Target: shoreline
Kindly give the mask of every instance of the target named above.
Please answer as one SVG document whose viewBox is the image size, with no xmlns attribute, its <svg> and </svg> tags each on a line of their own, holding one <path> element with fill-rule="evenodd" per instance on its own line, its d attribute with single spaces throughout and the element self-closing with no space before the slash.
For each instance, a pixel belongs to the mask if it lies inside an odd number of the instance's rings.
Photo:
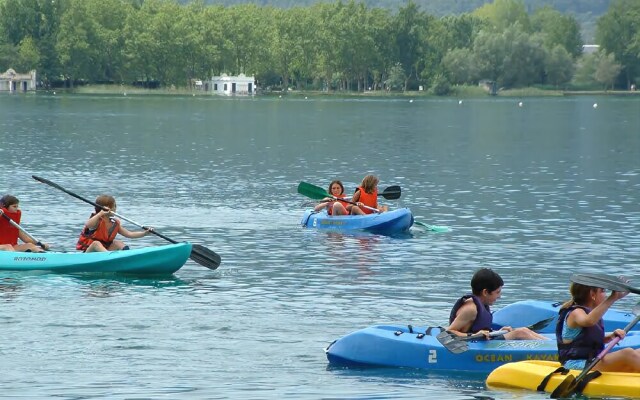
<svg viewBox="0 0 640 400">
<path fill-rule="evenodd" d="M 451 93 L 439 96 L 425 91 L 411 91 L 401 92 L 373 91 L 358 92 L 336 91 L 298 90 L 259 92 L 255 95 L 242 95 L 237 97 L 267 96 L 292 97 L 341 97 L 388 98 L 400 97 L 451 98 L 516 97 L 549 97 L 572 96 L 633 96 L 640 95 L 640 91 L 618 90 L 564 90 L 542 89 L 533 87 L 502 90 L 492 97 L 485 88 L 474 86 L 460 86 L 452 88 Z M 184 88 L 150 89 L 131 86 L 101 85 L 88 85 L 73 88 L 39 89 L 34 93 L 59 93 L 121 95 L 167 95 L 190 96 L 218 96 L 208 91 Z M 220 97 L 235 97 L 232 95 Z"/>
</svg>

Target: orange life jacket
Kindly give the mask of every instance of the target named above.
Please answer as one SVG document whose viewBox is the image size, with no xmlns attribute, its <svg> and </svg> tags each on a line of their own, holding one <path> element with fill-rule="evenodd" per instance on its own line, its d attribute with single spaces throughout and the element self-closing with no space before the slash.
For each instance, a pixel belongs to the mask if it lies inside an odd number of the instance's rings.
<svg viewBox="0 0 640 400">
<path fill-rule="evenodd" d="M 0 216 L 0 244 L 8 244 L 13 246 L 17 245 L 19 234 L 19 230 L 11 224 L 4 216 Z M 12 220 L 18 224 L 20 223 L 21 217 L 21 210 L 17 210 L 17 212 L 11 212 L 6 208 L 2 208 L 3 213 Z"/>
<path fill-rule="evenodd" d="M 89 229 L 86 225 L 83 229 L 78 240 L 76 247 L 77 250 L 85 251 L 94 241 L 99 241 L 107 249 L 110 247 L 118 233 L 120 225 L 120 221 L 116 219 L 108 226 L 104 219 L 100 217 L 97 227 L 94 229 Z M 90 216 L 93 217 L 95 213 Z"/>
<path fill-rule="evenodd" d="M 376 188 L 371 194 L 366 192 L 361 186 L 356 189 L 360 191 L 360 195 L 358 201 L 369 207 L 377 209 L 377 198 L 378 192 Z M 370 214 L 375 211 L 363 207 L 362 210 L 365 214 Z"/>
</svg>

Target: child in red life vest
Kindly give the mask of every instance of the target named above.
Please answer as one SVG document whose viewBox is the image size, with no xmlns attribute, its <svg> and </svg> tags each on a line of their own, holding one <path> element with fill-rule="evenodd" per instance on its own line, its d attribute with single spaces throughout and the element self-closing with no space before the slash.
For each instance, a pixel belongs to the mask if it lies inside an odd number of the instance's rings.
<svg viewBox="0 0 640 400">
<path fill-rule="evenodd" d="M 152 227 L 147 230 L 132 232 L 123 227 L 118 219 L 113 218 L 113 214 L 116 210 L 116 203 L 115 198 L 109 195 L 101 195 L 96 198 L 95 203 L 102 207 L 97 207 L 85 224 L 75 248 L 84 252 L 97 252 L 123 250 L 129 249 L 124 242 L 115 239 L 118 234 L 128 238 L 141 238 L 154 229 Z"/>
<path fill-rule="evenodd" d="M 0 198 L 0 250 L 9 251 L 42 252 L 49 247 L 47 244 L 42 244 L 42 248 L 31 238 L 24 232 L 16 227 L 7 220 L 7 217 L 17 224 L 20 224 L 21 216 L 21 211 L 19 208 L 19 200 L 14 196 L 8 194 Z M 17 244 L 19 239 L 24 243 Z"/>
<path fill-rule="evenodd" d="M 327 214 L 336 216 L 341 215 L 348 215 L 349 213 L 348 209 L 351 207 L 351 204 L 338 200 L 337 202 L 333 197 L 328 197 L 323 199 L 321 203 L 317 205 L 313 210 L 317 212 L 327 207 Z M 344 198 L 344 186 L 340 180 L 335 180 L 330 183 L 329 188 L 329 193 L 336 198 Z"/>
<path fill-rule="evenodd" d="M 358 203 L 357 206 L 353 206 L 350 211 L 352 215 L 361 215 L 375 213 L 374 208 L 378 212 L 383 212 L 387 211 L 387 207 L 378 207 L 377 200 L 379 179 L 373 175 L 368 175 L 363 178 L 361 185 L 356 190 L 352 198 L 352 201 Z"/>
</svg>

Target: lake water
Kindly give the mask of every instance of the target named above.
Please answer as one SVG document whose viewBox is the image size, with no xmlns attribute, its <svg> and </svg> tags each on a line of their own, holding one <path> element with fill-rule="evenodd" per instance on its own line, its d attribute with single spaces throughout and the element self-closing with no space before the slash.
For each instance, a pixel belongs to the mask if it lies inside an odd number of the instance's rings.
<svg viewBox="0 0 640 400">
<path fill-rule="evenodd" d="M 406 369 L 335 369 L 328 366 L 323 350 L 331 341 L 354 330 L 381 323 L 444 325 L 454 300 L 469 290 L 470 275 L 482 265 L 498 270 L 507 283 L 495 309 L 521 299 L 564 301 L 568 296 L 568 278 L 573 271 L 624 273 L 638 286 L 640 250 L 640 97 L 496 98 L 468 99 L 351 99 L 330 97 L 242 98 L 113 95 L 3 94 L 0 98 L 0 191 L 20 197 L 25 229 L 58 250 L 71 250 L 92 207 L 62 192 L 32 179 L 31 175 L 42 176 L 90 200 L 105 192 L 117 197 L 119 213 L 149 226 L 176 240 L 187 240 L 209 247 L 222 255 L 222 265 L 214 272 L 190 261 L 172 277 L 160 279 L 109 276 L 3 273 L 0 277 L 0 318 L 1 398 L 201 398 L 380 399 L 384 398 L 511 399 L 513 394 L 485 389 L 482 376 L 446 375 Z M 401 185 L 402 199 L 385 203 L 391 207 L 408 206 L 420 222 L 451 227 L 450 233 L 433 233 L 414 228 L 409 236 L 393 237 L 319 232 L 299 227 L 300 216 L 311 203 L 295 191 L 301 180 L 325 187 L 332 179 L 341 178 L 350 193 L 368 172 L 380 176 L 380 186 Z M 164 244 L 164 240 L 153 235 L 127 243 L 133 247 Z M 619 301 L 618 308 L 630 310 L 634 295 Z M 516 398 L 545 399 L 545 395 L 521 392 Z"/>
</svg>

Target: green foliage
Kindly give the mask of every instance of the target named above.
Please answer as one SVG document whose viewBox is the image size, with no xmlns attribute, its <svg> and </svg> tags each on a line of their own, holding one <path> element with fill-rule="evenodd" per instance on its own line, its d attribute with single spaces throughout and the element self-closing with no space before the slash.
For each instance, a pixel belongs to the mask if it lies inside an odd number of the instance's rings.
<svg viewBox="0 0 640 400">
<path fill-rule="evenodd" d="M 531 18 L 534 31 L 541 33 L 543 38 L 543 42 L 547 50 L 551 50 L 560 45 L 574 58 L 578 57 L 582 52 L 582 42 L 579 25 L 576 19 L 570 15 L 564 15 L 557 11 L 547 6 L 536 10 Z"/>
<path fill-rule="evenodd" d="M 388 78 L 385 82 L 386 87 L 391 90 L 400 90 L 404 89 L 405 82 L 406 80 L 406 76 L 405 71 L 401 64 L 398 63 L 392 67 L 389 72 Z"/>
<path fill-rule="evenodd" d="M 636 0 L 615 0 L 606 14 L 598 20 L 596 37 L 601 49 L 607 53 L 612 53 L 617 61 L 621 64 L 625 79 L 624 85 L 627 89 L 640 75 L 640 1 Z"/>
<path fill-rule="evenodd" d="M 599 56 L 600 55 L 595 53 L 593 54 L 585 54 L 578 59 L 576 70 L 572 83 L 573 86 L 586 89 L 595 89 L 597 84 L 595 77 L 595 73 Z"/>
<path fill-rule="evenodd" d="M 502 32 L 510 26 L 517 24 L 526 32 L 530 32 L 530 22 L 523 0 L 495 0 L 487 4 L 474 11 L 474 15 L 486 20 L 490 28 L 495 32 Z"/>
<path fill-rule="evenodd" d="M 558 44 L 548 53 L 545 65 L 546 81 L 556 87 L 567 84 L 571 80 L 574 73 L 574 66 L 572 57 L 564 47 Z"/>
<path fill-rule="evenodd" d="M 402 5 L 388 0 L 284 1 L 234 2 L 150 0 L 0 0 L 0 64 L 21 69 L 38 69 L 38 75 L 46 80 L 65 79 L 69 85 L 75 81 L 127 83 L 187 87 L 194 81 L 225 73 L 255 75 L 260 85 L 286 88 L 359 91 L 388 89 L 407 91 L 423 85 L 438 93 L 447 92 L 451 83 L 475 85 L 480 78 L 494 80 L 504 87 L 521 87 L 544 84 L 564 85 L 573 73 L 570 59 L 582 53 L 577 19 L 543 5 L 560 3 L 564 10 L 579 13 L 589 12 L 582 1 L 540 0 L 462 0 L 454 2 L 441 0 L 410 0 Z M 603 45 L 622 66 L 624 75 L 638 76 L 637 61 L 640 34 L 635 29 L 637 7 L 628 7 L 632 16 L 621 20 L 632 33 L 624 47 L 609 40 L 618 34 L 619 28 L 612 23 L 632 0 L 617 0 L 611 11 L 602 18 L 599 34 L 605 39 Z M 594 6 L 600 7 L 609 0 L 598 0 Z M 602 77 L 610 70 L 602 65 Z"/>
<path fill-rule="evenodd" d="M 456 48 L 446 53 L 442 61 L 443 70 L 447 71 L 450 81 L 455 84 L 461 84 L 472 83 L 478 79 L 478 63 L 471 49 L 465 48 Z"/>
<path fill-rule="evenodd" d="M 18 61 L 16 65 L 15 64 L 16 69 L 24 71 L 32 69 L 34 65 L 38 65 L 40 61 L 40 54 L 34 39 L 30 37 L 25 37 L 20 43 L 18 47 Z"/>
<path fill-rule="evenodd" d="M 621 64 L 616 63 L 614 54 L 600 53 L 596 67 L 594 75 L 595 80 L 599 82 L 604 85 L 604 90 L 606 90 L 613 87 L 614 83 L 620 72 L 622 68 Z"/>
<path fill-rule="evenodd" d="M 444 75 L 438 74 L 440 75 L 436 75 L 430 88 L 431 93 L 440 96 L 446 95 L 450 93 L 451 85 L 450 83 Z"/>
</svg>

